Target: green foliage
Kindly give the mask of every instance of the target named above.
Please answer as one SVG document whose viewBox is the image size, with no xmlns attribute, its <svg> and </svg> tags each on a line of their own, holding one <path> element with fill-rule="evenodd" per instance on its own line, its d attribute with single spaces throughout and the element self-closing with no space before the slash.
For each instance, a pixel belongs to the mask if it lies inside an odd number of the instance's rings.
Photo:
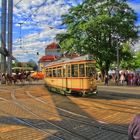
<svg viewBox="0 0 140 140">
<path fill-rule="evenodd" d="M 18 67 L 27 69 L 27 68 L 35 70 L 37 70 L 37 65 L 35 61 L 31 60 L 28 61 L 30 62 L 18 62 L 12 63 L 12 68 L 14 68 Z"/>
<path fill-rule="evenodd" d="M 127 69 L 132 70 L 136 70 L 134 69 L 140 68 L 140 51 L 138 52 L 137 52 L 132 56 L 134 57 L 130 57 L 132 58 L 126 61 L 123 60 L 121 63 L 121 67 Z"/>
<path fill-rule="evenodd" d="M 108 72 L 110 65 L 116 62 L 116 53 L 117 45 L 119 48 L 120 56 L 120 60 L 124 61 L 129 59 L 131 55 L 131 53 L 130 49 L 125 49 L 128 47 L 119 44 L 130 42 L 129 44 L 137 40 L 137 32 L 135 24 L 135 22 L 137 19 L 136 12 L 135 14 L 134 10 L 129 7 L 125 0 L 110 0 L 106 1 L 102 0 L 100 2 L 96 0 L 85 0 L 82 4 L 75 7 L 72 7 L 69 11 L 69 13 L 63 16 L 63 22 L 67 27 L 67 32 L 62 34 L 57 35 L 56 38 L 59 42 L 61 45 L 63 50 L 66 51 L 72 52 L 76 52 L 80 54 L 94 54 L 95 57 L 97 61 L 97 66 L 99 67 L 103 74 Z"/>
</svg>

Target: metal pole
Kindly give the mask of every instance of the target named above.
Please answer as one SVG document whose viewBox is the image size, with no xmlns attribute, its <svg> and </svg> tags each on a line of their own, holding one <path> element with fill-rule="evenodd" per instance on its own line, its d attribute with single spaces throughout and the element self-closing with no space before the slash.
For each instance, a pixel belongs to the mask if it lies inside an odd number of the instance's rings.
<svg viewBox="0 0 140 140">
<path fill-rule="evenodd" d="M 7 4 L 7 0 L 2 0 L 2 6 L 1 21 L 1 46 L 5 51 L 6 45 L 6 16 Z M 2 54 L 1 55 L 1 71 L 2 73 L 6 73 L 6 56 Z"/>
<path fill-rule="evenodd" d="M 8 59 L 8 72 L 11 76 L 12 72 L 12 33 L 13 29 L 12 31 L 13 23 L 13 0 L 8 0 L 8 50 L 9 54 Z"/>
<path fill-rule="evenodd" d="M 117 57 L 117 84 L 119 81 L 119 40 L 117 39 L 116 45 Z"/>
</svg>

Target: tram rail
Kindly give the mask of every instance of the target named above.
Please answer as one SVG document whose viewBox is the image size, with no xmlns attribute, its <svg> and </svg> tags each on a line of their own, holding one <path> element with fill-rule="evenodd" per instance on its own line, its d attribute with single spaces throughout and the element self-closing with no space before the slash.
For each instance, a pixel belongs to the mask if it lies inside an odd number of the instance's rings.
<svg viewBox="0 0 140 140">
<path fill-rule="evenodd" d="M 124 133 L 123 129 L 113 129 L 113 127 L 108 127 L 102 124 L 95 124 L 95 121 L 94 124 L 91 125 L 91 121 L 90 123 L 91 119 L 89 122 L 85 121 L 83 123 L 83 119 L 82 121 L 78 120 L 78 118 L 65 116 L 65 120 L 63 117 L 63 121 L 60 122 L 62 123 L 58 123 L 56 124 L 64 129 L 69 131 L 73 134 L 77 135 L 77 134 L 84 138 L 85 139 L 91 139 L 92 135 L 91 137 L 88 133 L 92 134 L 90 133 L 92 133 L 91 130 L 97 129 L 97 132 L 99 129 L 100 134 L 102 130 L 103 132 L 106 131 L 106 132 L 109 131 L 112 133 L 120 133 L 122 135 L 127 135 L 127 134 L 126 130 Z M 38 108 L 38 107 L 36 104 L 37 110 L 39 110 L 39 112 L 38 113 L 40 118 L 45 119 L 47 119 L 43 116 L 42 116 L 44 113 L 45 111 L 48 115 L 48 111 L 45 110 L 41 108 Z M 82 127 L 82 125 L 85 125 L 86 130 L 88 127 L 88 131 L 87 132 L 79 133 L 79 129 L 78 131 L 73 130 L 73 128 L 80 127 L 81 127 L 80 130 Z M 21 103 L 23 107 L 24 105 L 27 109 L 29 105 L 26 104 L 26 106 L 24 102 L 23 104 L 23 101 L 20 101 L 20 105 Z M 29 111 L 32 112 L 31 110 L 35 110 L 34 109 L 33 105 L 32 108 L 30 105 L 29 109 L 30 107 Z M 70 126 L 65 127 L 64 128 L 65 124 L 69 124 Z M 37 105 L 37 102 L 34 102 L 34 104 L 36 103 Z M 54 116 L 55 116 L 54 112 L 53 115 Z M 33 100 L 35 100 L 34 97 Z M 34 113 L 36 114 L 35 111 Z M 81 114 L 76 114 L 79 115 Z M 61 116 L 62 118 L 62 115 Z"/>
<path fill-rule="evenodd" d="M 121 104 L 121 99 L 118 103 L 113 101 L 107 102 L 107 99 L 111 100 L 111 95 L 107 97 L 99 94 L 97 97 L 93 96 L 87 98 L 85 97 L 76 98 L 72 96 L 65 97 L 58 94 L 46 94 L 45 90 L 40 93 L 33 89 L 24 87 L 15 87 L 9 95 L 8 89 L 2 89 L 1 91 L 6 93 L 6 96 L 2 96 L 0 93 L 0 100 L 4 100 L 0 103 L 8 102 L 7 103 L 15 108 L 14 112 L 6 107 L 8 113 L 21 120 L 21 124 L 25 125 L 24 121 L 30 124 L 28 126 L 33 128 L 37 127 L 36 129 L 44 130 L 39 132 L 51 135 L 54 139 L 58 140 L 65 139 L 84 140 L 101 139 L 99 138 L 103 137 L 107 140 L 113 140 L 119 140 L 114 137 L 120 135 L 120 139 L 127 140 L 127 125 L 122 125 L 127 123 L 125 121 L 123 124 L 123 120 L 115 118 L 116 114 L 118 117 L 120 113 L 125 116 L 130 113 L 131 117 L 139 111 L 139 102 L 135 102 L 135 106 L 131 107 L 130 102 L 134 101 L 127 102 L 128 106 Z M 92 112 L 95 112 L 95 119 L 90 117 L 65 108 L 60 107 L 58 104 L 54 104 L 57 111 L 57 113 L 53 111 L 53 110 L 48 97 L 53 95 L 53 99 L 54 98 L 58 97 L 59 99 L 64 98 L 62 99 L 68 98 L 75 102 L 79 101 L 81 107 L 85 109 L 89 107 Z M 114 119 L 111 124 L 105 121 L 109 119 L 109 112 L 113 112 L 112 117 L 114 114 Z M 49 130 L 48 127 L 58 132 L 56 134 Z M 105 112 L 108 112 L 108 115 L 105 116 L 101 115 Z M 90 107 L 85 105 L 87 101 L 90 105 Z M 112 100 L 119 98 L 115 96 Z M 101 97 L 104 100 L 97 100 Z M 61 120 L 56 121 L 60 116 Z M 110 139 L 106 138 L 110 135 Z M 97 120 L 96 115 L 99 116 Z M 3 108 L 2 111 L 6 111 Z M 42 120 L 39 122 L 36 120 Z M 25 116 L 24 118 L 20 116 Z M 27 118 L 32 118 L 31 120 Z M 80 103 L 83 102 L 84 104 Z"/>
<path fill-rule="evenodd" d="M 113 131 L 121 134 L 125 134 L 127 135 L 126 129 L 124 132 L 124 128 L 122 129 L 116 129 L 110 126 L 105 122 L 101 121 L 96 121 L 86 116 L 76 113 L 69 111 L 66 110 L 59 107 L 56 108 L 62 113 L 58 113 L 62 116 L 73 121 L 82 123 L 83 124 L 90 125 L 88 126 L 93 126 L 100 129 L 104 129 L 109 131 Z M 48 102 L 42 99 L 39 99 L 32 95 L 28 92 L 27 91 L 27 95 L 32 98 L 33 98 L 39 102 L 40 102 L 47 105 L 49 107 L 50 107 L 52 106 L 47 104 L 47 103 Z M 50 113 L 57 116 L 57 114 L 50 112 L 49 113 Z M 77 118 L 75 120 L 75 117 L 79 117 Z M 48 113 L 48 111 L 46 112 Z"/>
<path fill-rule="evenodd" d="M 44 135 L 45 134 L 50 135 L 51 134 L 51 137 L 50 139 L 55 138 L 53 139 L 60 140 L 64 140 L 62 138 L 54 135 L 52 135 L 52 133 L 48 132 L 49 131 L 44 130 L 38 126 L 36 125 L 35 125 L 29 121 L 28 121 L 24 119 L 18 118 L 20 117 L 16 117 L 12 114 L 14 113 L 8 113 L 5 111 L 1 109 L 0 108 L 0 112 L 4 114 L 2 115 L 5 116 L 5 114 L 8 118 L 12 118 L 12 120 L 11 125 L 13 122 L 13 120 L 15 124 L 23 125 L 28 126 L 35 129 L 39 131 Z M 3 100 L 5 102 L 11 103 L 11 101 L 4 99 L 1 98 L 1 100 Z M 7 140 L 8 138 L 9 140 L 8 136 L 4 136 L 6 137 Z M 11 137 L 10 139 L 13 139 L 15 138 Z M 6 121 L 11 121 L 9 119 Z M 1 138 L 4 140 L 5 138 Z"/>
</svg>

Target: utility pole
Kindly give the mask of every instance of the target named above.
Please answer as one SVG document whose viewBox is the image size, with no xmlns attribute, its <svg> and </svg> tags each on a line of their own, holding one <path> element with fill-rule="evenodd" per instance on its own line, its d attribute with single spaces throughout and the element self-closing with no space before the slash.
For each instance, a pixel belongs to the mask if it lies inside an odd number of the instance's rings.
<svg viewBox="0 0 140 140">
<path fill-rule="evenodd" d="M 8 72 L 11 76 L 12 72 L 12 35 L 13 29 L 12 31 L 13 25 L 13 0 L 8 0 L 8 50 L 9 54 L 8 59 Z"/>
<path fill-rule="evenodd" d="M 116 43 L 116 47 L 117 59 L 117 84 L 119 81 L 119 68 L 120 70 L 119 65 L 119 40 L 117 39 Z"/>
<path fill-rule="evenodd" d="M 1 15 L 2 13 L 1 20 L 1 48 L 4 50 L 6 50 L 6 17 L 7 13 L 6 15 L 7 7 L 7 0 L 2 0 L 2 11 Z M 4 73 L 6 72 L 6 55 L 2 54 L 1 55 L 1 72 Z"/>
</svg>

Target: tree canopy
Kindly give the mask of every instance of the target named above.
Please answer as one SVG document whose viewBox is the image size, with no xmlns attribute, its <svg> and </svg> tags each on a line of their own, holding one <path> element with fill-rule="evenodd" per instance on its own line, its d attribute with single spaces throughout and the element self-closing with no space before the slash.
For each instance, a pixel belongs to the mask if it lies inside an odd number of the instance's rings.
<svg viewBox="0 0 140 140">
<path fill-rule="evenodd" d="M 116 50 L 118 46 L 120 56 L 120 60 L 124 60 L 130 58 L 131 58 L 130 48 L 129 50 L 125 45 L 129 41 L 129 45 L 134 42 L 137 41 L 138 35 L 137 36 L 138 31 L 136 26 L 135 25 L 136 19 L 137 21 L 137 16 L 133 9 L 127 4 L 126 0 L 85 0 L 83 3 L 77 6 L 70 9 L 68 14 L 62 16 L 63 20 L 63 24 L 67 25 L 67 29 L 66 33 L 56 35 L 56 39 L 60 41 L 59 42 L 61 45 L 63 50 L 66 51 L 66 50 L 70 52 L 76 52 L 80 54 L 93 54 L 97 62 L 98 66 L 102 73 L 103 74 L 107 73 L 109 69 L 110 65 L 116 61 Z M 128 51 L 123 51 L 125 50 L 126 47 Z"/>
</svg>

